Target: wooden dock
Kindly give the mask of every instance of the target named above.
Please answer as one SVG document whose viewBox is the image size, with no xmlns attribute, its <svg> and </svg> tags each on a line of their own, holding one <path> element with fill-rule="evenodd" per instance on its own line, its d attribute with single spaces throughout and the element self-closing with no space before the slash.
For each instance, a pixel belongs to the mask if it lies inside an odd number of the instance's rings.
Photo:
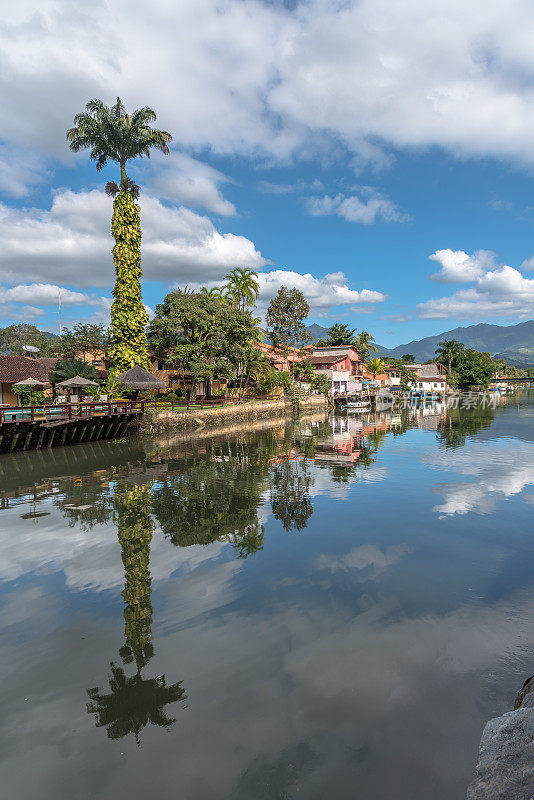
<svg viewBox="0 0 534 800">
<path fill-rule="evenodd" d="M 112 438 L 124 435 L 143 413 L 144 408 L 142 403 L 131 401 L 111 401 L 113 402 L 78 403 L 55 405 L 7 407 L 0 408 L 0 455 L 14 452 L 41 449 Z"/>
</svg>

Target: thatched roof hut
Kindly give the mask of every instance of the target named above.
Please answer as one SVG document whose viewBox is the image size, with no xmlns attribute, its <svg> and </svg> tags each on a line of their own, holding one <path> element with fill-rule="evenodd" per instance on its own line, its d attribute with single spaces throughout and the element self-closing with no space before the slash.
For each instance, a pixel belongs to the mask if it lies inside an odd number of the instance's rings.
<svg viewBox="0 0 534 800">
<path fill-rule="evenodd" d="M 161 379 L 139 366 L 134 366 L 125 372 L 117 376 L 116 380 L 127 388 L 137 390 L 165 389 L 166 385 Z"/>
</svg>

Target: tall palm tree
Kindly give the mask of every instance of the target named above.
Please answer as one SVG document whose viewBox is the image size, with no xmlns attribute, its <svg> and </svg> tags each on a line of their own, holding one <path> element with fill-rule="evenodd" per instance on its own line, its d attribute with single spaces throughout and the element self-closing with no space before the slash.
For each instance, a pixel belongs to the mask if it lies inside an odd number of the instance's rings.
<svg viewBox="0 0 534 800">
<path fill-rule="evenodd" d="M 437 360 L 448 365 L 448 372 L 451 372 L 453 362 L 464 349 L 464 345 L 458 341 L 453 339 L 451 340 L 444 340 L 439 342 L 435 352 L 438 357 Z"/>
<path fill-rule="evenodd" d="M 111 339 L 110 356 L 112 372 L 120 373 L 137 364 L 149 369 L 146 335 L 145 329 L 149 318 L 142 302 L 140 280 L 142 275 L 140 247 L 141 237 L 139 207 L 135 202 L 139 193 L 139 187 L 126 175 L 126 162 L 139 157 L 150 157 L 150 151 L 154 148 L 166 154 L 170 151 L 167 144 L 172 140 L 170 133 L 153 128 L 150 124 L 157 118 L 152 108 L 145 107 L 128 114 L 119 96 L 116 104 L 108 108 L 100 99 L 92 99 L 86 105 L 85 110 L 74 117 L 74 125 L 66 134 L 70 149 L 75 152 L 90 148 L 90 159 L 96 162 L 96 171 L 101 171 L 109 161 L 116 162 L 120 168 L 120 184 L 111 181 L 106 184 L 106 192 L 115 198 L 112 222 L 112 231 L 115 241 L 113 252 L 116 276 L 111 313 Z"/>
<path fill-rule="evenodd" d="M 244 310 L 249 306 L 254 306 L 259 293 L 258 272 L 246 268 L 235 268 L 225 276 L 225 293 L 230 302 L 235 306 Z"/>
<path fill-rule="evenodd" d="M 367 359 L 370 351 L 374 352 L 378 352 L 373 335 L 369 332 L 363 329 L 358 335 L 356 339 L 356 347 L 360 356 L 363 360 Z"/>
<path fill-rule="evenodd" d="M 373 377 L 373 380 L 375 380 L 377 374 L 379 374 L 383 372 L 385 365 L 384 361 L 380 358 L 369 359 L 366 363 L 366 367 Z"/>
</svg>

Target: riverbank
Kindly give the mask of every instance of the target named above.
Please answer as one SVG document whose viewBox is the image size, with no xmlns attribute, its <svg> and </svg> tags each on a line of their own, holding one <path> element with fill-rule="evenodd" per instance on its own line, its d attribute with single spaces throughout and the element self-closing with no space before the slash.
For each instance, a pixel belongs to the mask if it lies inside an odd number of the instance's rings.
<svg viewBox="0 0 534 800">
<path fill-rule="evenodd" d="M 210 430 L 214 427 L 226 424 L 236 426 L 271 417 L 287 417 L 292 415 L 294 408 L 292 402 L 281 398 L 280 400 L 255 401 L 242 404 L 200 409 L 193 411 L 179 411 L 170 409 L 156 410 L 147 408 L 138 428 L 143 433 L 157 433 L 170 429 L 188 431 L 199 431 L 205 428 Z M 302 413 L 326 409 L 325 397 L 318 395 L 313 395 L 299 400 L 299 408 Z"/>
</svg>

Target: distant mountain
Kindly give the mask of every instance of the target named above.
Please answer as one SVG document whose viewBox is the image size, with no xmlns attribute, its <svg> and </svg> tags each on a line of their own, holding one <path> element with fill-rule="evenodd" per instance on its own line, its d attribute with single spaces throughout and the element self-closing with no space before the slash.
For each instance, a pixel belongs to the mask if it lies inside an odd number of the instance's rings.
<svg viewBox="0 0 534 800">
<path fill-rule="evenodd" d="M 463 343 L 466 347 L 473 348 L 482 352 L 488 352 L 494 357 L 504 358 L 510 365 L 519 367 L 534 364 L 534 319 L 530 321 L 511 326 L 501 326 L 482 323 L 466 327 L 460 327 L 429 337 L 418 340 L 414 340 L 391 349 L 379 346 L 379 352 L 380 356 L 400 358 L 403 354 L 413 354 L 417 362 L 423 362 L 433 358 L 439 342 L 445 339 L 454 339 Z"/>
<path fill-rule="evenodd" d="M 378 354 L 383 357 L 399 358 L 405 354 L 413 354 L 417 362 L 423 362 L 433 358 L 439 342 L 445 339 L 454 339 L 463 343 L 466 347 L 473 348 L 482 352 L 489 352 L 493 357 L 505 359 L 510 365 L 520 367 L 534 365 L 534 319 L 511 326 L 502 326 L 483 323 L 466 327 L 460 327 L 429 337 L 418 340 L 414 340 L 391 349 L 378 345 Z M 307 329 L 312 336 L 314 342 L 326 336 L 327 329 L 317 324 L 312 324 Z"/>
<path fill-rule="evenodd" d="M 317 342 L 318 340 L 327 337 L 327 329 L 315 323 L 314 323 L 306 328 L 307 332 L 312 336 L 313 343 Z"/>
</svg>

